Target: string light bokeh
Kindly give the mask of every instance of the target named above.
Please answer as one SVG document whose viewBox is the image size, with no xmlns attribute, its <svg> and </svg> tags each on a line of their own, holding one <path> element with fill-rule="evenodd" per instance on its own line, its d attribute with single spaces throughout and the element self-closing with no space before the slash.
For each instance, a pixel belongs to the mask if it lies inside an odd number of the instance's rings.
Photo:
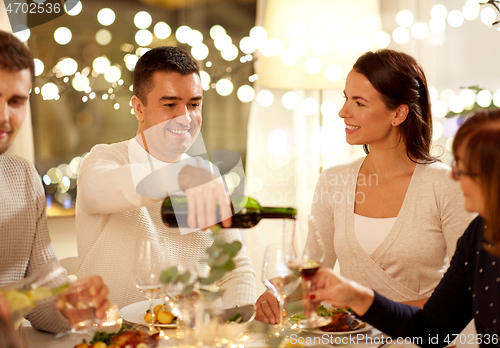
<svg viewBox="0 0 500 348">
<path fill-rule="evenodd" d="M 305 115 L 312 115 L 320 110 L 324 117 L 336 117 L 341 106 L 330 100 L 324 100 L 320 106 L 313 98 L 302 99 L 294 92 L 285 93 L 282 98 L 276 98 L 270 90 L 264 89 L 256 93 L 252 84 L 258 80 L 256 73 L 250 73 L 243 83 L 235 84 L 234 75 L 240 66 L 253 64 L 259 56 L 280 56 L 284 64 L 294 66 L 299 56 L 307 49 L 311 49 L 317 56 L 322 56 L 327 48 L 342 53 L 348 48 L 363 52 L 372 45 L 378 48 L 407 44 L 411 40 L 425 40 L 433 46 L 444 45 L 444 32 L 464 25 L 465 21 L 480 21 L 490 27 L 499 14 L 491 7 L 480 5 L 478 0 L 467 0 L 460 9 L 450 9 L 442 4 L 436 4 L 431 8 L 428 21 L 422 21 L 408 9 L 400 10 L 393 19 L 397 26 L 391 33 L 375 30 L 379 24 L 375 17 L 366 16 L 362 21 L 363 27 L 370 35 L 355 38 L 348 46 L 345 37 L 339 37 L 332 47 L 320 40 L 309 42 L 299 41 L 306 28 L 291 25 L 288 31 L 290 36 L 297 40 L 286 48 L 278 38 L 268 37 L 264 27 L 255 26 L 241 39 L 233 38 L 229 30 L 218 24 L 211 26 L 208 35 L 203 35 L 201 28 L 191 27 L 185 24 L 176 26 L 163 20 L 155 21 L 147 10 L 140 10 L 133 14 L 108 4 L 99 10 L 95 18 L 78 20 L 86 8 L 80 0 L 67 14 L 75 19 L 72 25 L 58 27 L 53 33 L 54 45 L 64 46 L 79 38 L 81 23 L 90 20 L 97 21 L 101 27 L 94 33 L 95 44 L 105 47 L 118 40 L 119 34 L 113 24 L 124 20 L 124 15 L 135 24 L 135 34 L 119 44 L 121 60 L 113 60 L 105 55 L 96 55 L 90 65 L 79 65 L 77 57 L 69 50 L 66 55 L 48 60 L 35 57 L 35 83 L 31 92 L 41 96 L 44 101 L 59 101 L 63 93 L 76 93 L 81 104 L 95 101 L 110 103 L 115 111 L 126 109 L 133 113 L 130 103 L 124 101 L 131 96 L 133 89 L 131 74 L 139 58 L 151 48 L 152 43 L 160 40 L 187 48 L 200 63 L 202 84 L 205 91 L 213 90 L 220 96 L 225 97 L 235 94 L 241 103 L 246 104 L 255 100 L 261 107 L 269 107 L 278 102 L 289 111 L 299 107 Z M 493 91 L 482 89 L 460 89 L 456 86 L 439 91 L 431 85 L 430 90 L 433 114 L 435 121 L 433 140 L 445 139 L 446 149 L 450 151 L 451 143 L 460 118 L 451 114 L 459 115 L 475 107 L 500 106 L 500 89 Z M 41 177 L 49 195 L 65 207 L 71 207 L 74 198 L 74 190 L 82 154 L 65 163 L 49 168 Z M 338 81 L 348 73 L 335 66 L 322 66 L 312 57 L 304 67 L 309 74 L 325 74 L 330 81 Z M 284 130 L 277 129 L 269 135 L 269 153 L 274 156 L 282 156 L 282 149 L 287 137 L 283 135 Z M 234 188 L 242 181 L 236 173 L 228 173 L 227 180 Z M 15 33 L 23 41 L 29 41 L 32 34 L 29 28 Z M 318 151 L 330 145 L 328 143 L 310 145 Z M 322 130 L 318 127 L 318 139 L 325 139 L 321 135 Z M 219 66 L 214 66 L 216 56 Z"/>
</svg>

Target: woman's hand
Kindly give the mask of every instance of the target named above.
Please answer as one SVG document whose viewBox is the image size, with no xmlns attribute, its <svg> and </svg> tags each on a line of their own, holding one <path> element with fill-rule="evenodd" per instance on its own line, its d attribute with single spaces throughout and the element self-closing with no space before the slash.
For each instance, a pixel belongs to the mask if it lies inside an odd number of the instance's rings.
<svg viewBox="0 0 500 348">
<path fill-rule="evenodd" d="M 322 302 L 327 302 L 339 308 L 345 308 L 349 307 L 359 315 L 364 315 L 370 307 L 373 302 L 374 296 L 374 291 L 339 275 L 334 274 L 332 270 L 325 268 L 321 268 L 316 274 L 309 278 L 311 285 L 308 298 L 303 296 L 303 301 L 307 308 L 316 308 Z M 310 313 L 306 313 L 308 316 Z"/>
<path fill-rule="evenodd" d="M 82 280 L 78 280 L 79 283 L 84 282 L 89 284 L 90 294 L 91 295 L 93 304 L 96 309 L 95 316 L 100 319 L 104 319 L 106 315 L 106 311 L 110 308 L 110 304 L 108 298 L 108 289 L 99 275 L 95 275 L 89 277 Z M 79 320 L 73 317 L 66 311 L 65 302 L 62 297 L 58 297 L 56 305 L 59 310 L 69 320 L 72 325 Z"/>
<path fill-rule="evenodd" d="M 275 324 L 279 323 L 279 305 L 277 299 L 270 293 L 266 291 L 259 297 L 256 303 L 257 312 L 255 319 L 262 322 L 266 324 L 270 323 L 274 325 Z"/>
</svg>

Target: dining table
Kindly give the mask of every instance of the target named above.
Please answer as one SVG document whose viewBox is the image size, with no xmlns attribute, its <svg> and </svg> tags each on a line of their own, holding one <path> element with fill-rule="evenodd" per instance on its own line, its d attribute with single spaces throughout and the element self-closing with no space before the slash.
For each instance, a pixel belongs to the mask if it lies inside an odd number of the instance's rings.
<svg viewBox="0 0 500 348">
<path fill-rule="evenodd" d="M 326 333 L 322 334 L 312 333 L 307 331 L 295 330 L 291 329 L 282 341 L 280 346 L 287 348 L 310 347 L 335 347 L 340 346 L 345 347 L 368 348 L 398 348 L 402 347 L 406 348 L 419 347 L 410 343 L 401 343 L 394 342 L 390 344 L 384 344 L 388 337 L 374 327 L 373 329 L 357 334 L 344 335 L 337 333 L 332 334 Z M 92 340 L 93 335 L 88 332 L 78 333 L 69 333 L 55 334 L 39 331 L 32 327 L 28 321 L 23 321 L 20 326 L 19 331 L 24 338 L 28 348 L 72 348 L 81 343 L 85 339 L 87 343 Z M 262 323 L 254 321 L 242 335 L 235 341 L 231 342 L 227 347 L 240 348 L 246 347 L 251 348 L 265 348 L 271 346 L 268 338 L 270 325 L 266 325 Z M 184 335 L 177 329 L 161 329 L 158 347 L 185 347 L 186 345 L 183 339 Z M 127 325 L 128 329 L 142 330 L 147 331 L 147 326 Z"/>
</svg>

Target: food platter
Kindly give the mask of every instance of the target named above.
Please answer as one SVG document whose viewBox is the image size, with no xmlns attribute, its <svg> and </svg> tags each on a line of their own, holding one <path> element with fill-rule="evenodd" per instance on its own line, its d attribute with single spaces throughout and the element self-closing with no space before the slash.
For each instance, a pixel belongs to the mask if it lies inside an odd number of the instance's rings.
<svg viewBox="0 0 500 348">
<path fill-rule="evenodd" d="M 148 326 L 144 319 L 146 312 L 149 308 L 149 300 L 133 303 L 123 308 L 118 312 L 123 320 L 130 323 Z M 156 327 L 166 328 L 170 328 L 174 329 L 178 327 L 176 323 L 170 324 L 157 324 L 152 324 Z M 164 303 L 164 299 L 155 299 L 153 301 L 155 306 Z"/>
<path fill-rule="evenodd" d="M 333 335 L 337 336 L 344 335 L 356 334 L 366 332 L 372 330 L 374 327 L 366 323 L 365 327 L 350 331 L 343 331 L 329 332 L 323 331 L 317 328 L 315 329 L 302 330 L 305 332 L 323 335 L 324 334 Z"/>
<path fill-rule="evenodd" d="M 289 317 L 289 320 L 295 321 L 298 327 L 302 329 L 304 332 L 324 335 L 324 334 L 340 336 L 343 335 L 348 335 L 362 333 L 372 330 L 374 327 L 356 317 L 350 309 L 333 307 L 326 304 L 321 304 L 316 310 L 317 317 L 323 319 L 328 318 L 331 320 L 325 325 L 310 326 L 304 312 L 299 312 Z"/>
</svg>

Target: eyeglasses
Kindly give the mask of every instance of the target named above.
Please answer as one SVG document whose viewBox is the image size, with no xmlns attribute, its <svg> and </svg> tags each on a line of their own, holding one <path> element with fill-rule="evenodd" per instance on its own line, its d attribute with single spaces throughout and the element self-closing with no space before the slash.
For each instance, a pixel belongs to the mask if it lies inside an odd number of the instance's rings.
<svg viewBox="0 0 500 348">
<path fill-rule="evenodd" d="M 452 177 L 453 179 L 458 181 L 459 180 L 461 176 L 475 177 L 479 176 L 479 174 L 460 170 L 458 168 L 456 161 L 454 161 L 451 168 L 452 168 Z"/>
</svg>

